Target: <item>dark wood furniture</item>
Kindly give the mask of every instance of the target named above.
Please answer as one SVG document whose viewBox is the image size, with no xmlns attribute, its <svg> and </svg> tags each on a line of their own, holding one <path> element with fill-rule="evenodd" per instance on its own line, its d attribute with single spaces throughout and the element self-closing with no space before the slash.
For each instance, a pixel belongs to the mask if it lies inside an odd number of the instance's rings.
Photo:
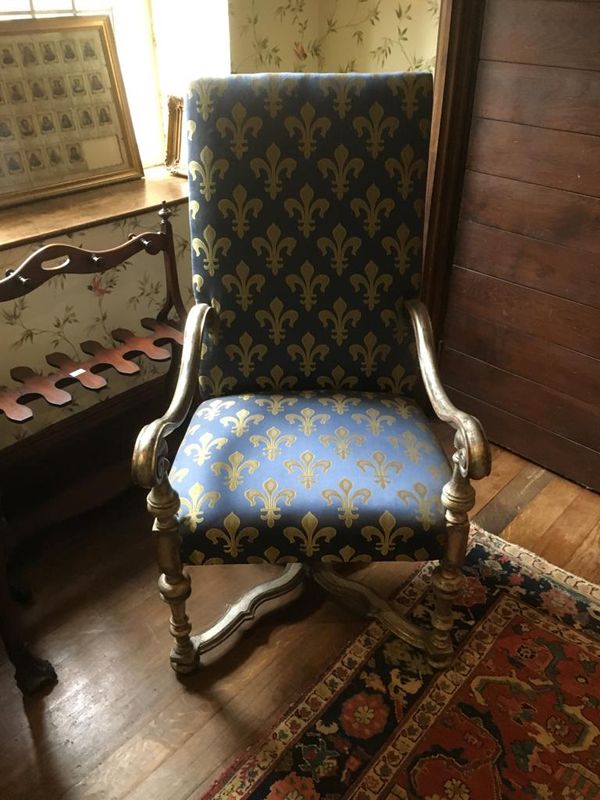
<svg viewBox="0 0 600 800">
<path fill-rule="evenodd" d="M 181 344 L 181 329 L 185 315 L 185 310 L 179 289 L 169 208 L 164 203 L 160 211 L 161 223 L 159 232 L 146 232 L 133 237 L 118 247 L 103 251 L 91 251 L 61 243 L 50 244 L 40 248 L 17 267 L 0 280 L 0 302 L 10 301 L 33 291 L 57 274 L 98 274 L 116 266 L 142 251 L 152 255 L 163 254 L 166 289 L 166 298 L 155 319 L 144 318 L 141 323 L 149 332 L 141 336 L 124 329 L 113 331 L 114 347 L 107 348 L 94 341 L 81 342 L 81 350 L 90 357 L 77 362 L 60 353 L 47 354 L 46 360 L 55 370 L 48 375 L 42 377 L 26 366 L 17 366 L 10 371 L 16 384 L 0 391 L 0 411 L 12 420 L 24 424 L 33 417 L 34 412 L 29 403 L 39 396 L 52 405 L 67 406 L 73 401 L 66 387 L 74 383 L 93 391 L 106 387 L 112 369 L 121 374 L 133 375 L 139 372 L 139 366 L 132 358 L 142 355 L 154 360 L 163 361 L 171 358 L 171 350 L 163 346 L 169 342 L 173 348 Z M 25 644 L 25 636 L 18 607 L 11 598 L 6 573 L 6 530 L 0 532 L 0 636 L 16 669 L 16 680 L 23 692 L 29 693 L 52 684 L 57 678 L 50 663 L 31 655 Z"/>
</svg>

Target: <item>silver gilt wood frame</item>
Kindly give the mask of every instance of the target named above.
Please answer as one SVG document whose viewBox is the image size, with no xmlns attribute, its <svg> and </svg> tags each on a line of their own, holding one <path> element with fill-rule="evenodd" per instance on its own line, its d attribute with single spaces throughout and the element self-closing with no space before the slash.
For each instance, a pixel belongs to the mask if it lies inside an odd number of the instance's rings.
<svg viewBox="0 0 600 800">
<path fill-rule="evenodd" d="M 180 536 L 178 523 L 179 497 L 168 479 L 167 437 L 184 422 L 192 404 L 198 381 L 203 336 L 208 325 L 214 323 L 215 311 L 205 303 L 196 304 L 189 313 L 185 328 L 181 367 L 172 402 L 164 415 L 142 429 L 135 445 L 132 472 L 135 483 L 149 489 L 148 508 L 153 517 L 160 577 L 158 583 L 161 597 L 171 608 L 170 630 L 174 640 L 171 656 L 172 667 L 180 674 L 195 671 L 209 652 L 220 646 L 244 625 L 253 621 L 264 604 L 299 589 L 309 574 L 323 587 L 366 616 L 374 618 L 410 644 L 425 651 L 432 666 L 439 669 L 450 662 L 453 652 L 451 633 L 453 622 L 452 608 L 460 593 L 463 581 L 462 572 L 469 529 L 469 512 L 476 499 L 470 481 L 489 474 L 491 463 L 489 446 L 479 421 L 452 404 L 443 388 L 436 365 L 431 324 L 426 307 L 419 301 L 411 301 L 408 305 L 416 339 L 418 359 L 422 378 L 433 409 L 439 419 L 450 424 L 455 430 L 452 476 L 443 489 L 441 500 L 445 510 L 447 537 L 444 557 L 434 571 L 432 585 L 435 600 L 431 630 L 422 629 L 402 617 L 394 605 L 363 585 L 342 576 L 329 564 L 289 564 L 279 577 L 251 589 L 208 630 L 193 636 L 185 604 L 192 590 L 189 574 L 183 569 L 179 553 Z"/>
</svg>

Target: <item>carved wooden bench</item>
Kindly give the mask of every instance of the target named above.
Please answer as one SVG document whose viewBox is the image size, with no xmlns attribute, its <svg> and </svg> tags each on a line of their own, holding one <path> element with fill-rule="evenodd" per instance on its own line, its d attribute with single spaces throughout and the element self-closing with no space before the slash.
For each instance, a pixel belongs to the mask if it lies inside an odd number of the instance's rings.
<svg viewBox="0 0 600 800">
<path fill-rule="evenodd" d="M 141 370 L 134 358 L 140 355 L 157 362 L 171 359 L 171 351 L 163 346 L 169 342 L 174 347 L 182 343 L 181 331 L 186 314 L 178 283 L 170 209 L 164 203 L 159 213 L 161 219 L 160 230 L 132 236 L 124 243 L 111 249 L 91 251 L 65 243 L 50 244 L 40 248 L 0 280 L 0 302 L 13 301 L 33 291 L 55 276 L 71 274 L 100 274 L 123 263 L 134 255 L 143 251 L 150 255 L 163 255 L 166 290 L 166 298 L 155 318 L 143 318 L 140 323 L 148 332 L 142 336 L 122 327 L 111 332 L 114 344 L 111 348 L 91 339 L 80 343 L 80 348 L 89 358 L 76 360 L 60 352 L 51 352 L 44 357 L 53 370 L 49 375 L 40 375 L 28 366 L 15 366 L 9 372 L 16 385 L 0 389 L 0 410 L 9 420 L 26 425 L 35 415 L 30 403 L 39 398 L 54 406 L 68 406 L 74 399 L 66 387 L 75 384 L 92 391 L 97 391 L 107 386 L 112 370 L 124 375 L 135 375 Z M 0 528 L 0 636 L 16 669 L 15 677 L 20 688 L 27 694 L 48 686 L 56 680 L 56 675 L 50 663 L 31 654 L 26 645 L 19 610 L 10 596 L 6 572 L 6 538 Z"/>
<path fill-rule="evenodd" d="M 98 274 L 119 265 L 137 253 L 144 251 L 151 255 L 163 254 L 166 286 L 166 299 L 155 319 L 145 318 L 140 321 L 149 334 L 141 336 L 123 328 L 110 332 L 116 344 L 108 348 L 96 341 L 88 340 L 80 343 L 81 350 L 91 357 L 77 362 L 63 353 L 55 352 L 46 355 L 46 362 L 55 369 L 50 375 L 43 376 L 26 366 L 14 366 L 9 373 L 17 385 L 0 390 L 0 411 L 13 421 L 23 423 L 32 418 L 34 411 L 28 403 L 35 398 L 41 397 L 51 405 L 64 406 L 72 402 L 72 396 L 65 387 L 76 382 L 84 388 L 97 391 L 107 385 L 106 376 L 98 374 L 112 368 L 124 376 L 139 373 L 139 366 L 132 360 L 134 356 L 143 355 L 154 361 L 165 361 L 171 357 L 170 351 L 161 346 L 169 342 L 181 344 L 182 338 L 180 330 L 185 314 L 177 277 L 170 210 L 164 205 L 159 212 L 161 223 L 160 232 L 146 232 L 132 237 L 120 246 L 107 250 L 90 251 L 69 244 L 57 243 L 43 246 L 0 280 L 0 303 L 17 299 L 33 291 L 53 277 L 68 274 Z"/>
</svg>

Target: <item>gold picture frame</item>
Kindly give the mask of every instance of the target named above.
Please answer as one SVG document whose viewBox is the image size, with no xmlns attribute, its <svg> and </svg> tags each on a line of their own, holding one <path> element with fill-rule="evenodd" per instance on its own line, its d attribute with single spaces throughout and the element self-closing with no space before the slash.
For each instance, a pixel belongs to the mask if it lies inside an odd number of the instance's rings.
<svg viewBox="0 0 600 800">
<path fill-rule="evenodd" d="M 9 20 L 0 24 L 0 208 L 97 186 L 143 177 L 143 170 L 135 138 L 109 16 Z"/>
<path fill-rule="evenodd" d="M 186 151 L 186 146 L 184 126 L 184 99 L 178 96 L 168 95 L 168 120 L 165 165 L 172 175 L 187 178 L 188 170 L 185 161 L 182 164 L 182 158 Z"/>
</svg>

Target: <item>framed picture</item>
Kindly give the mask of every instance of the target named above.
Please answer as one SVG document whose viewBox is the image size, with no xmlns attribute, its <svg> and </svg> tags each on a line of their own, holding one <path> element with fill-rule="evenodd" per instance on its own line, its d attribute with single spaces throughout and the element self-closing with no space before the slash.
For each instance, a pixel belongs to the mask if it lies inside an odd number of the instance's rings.
<svg viewBox="0 0 600 800">
<path fill-rule="evenodd" d="M 167 140 L 165 164 L 171 174 L 182 177 L 187 177 L 188 171 L 185 159 L 187 150 L 186 133 L 184 123 L 184 101 L 182 97 L 174 96 L 169 95 L 168 98 L 168 117 Z"/>
<path fill-rule="evenodd" d="M 143 170 L 133 132 L 109 16 L 12 20 L 0 23 L 0 208 L 108 183 L 143 177 Z"/>
</svg>

